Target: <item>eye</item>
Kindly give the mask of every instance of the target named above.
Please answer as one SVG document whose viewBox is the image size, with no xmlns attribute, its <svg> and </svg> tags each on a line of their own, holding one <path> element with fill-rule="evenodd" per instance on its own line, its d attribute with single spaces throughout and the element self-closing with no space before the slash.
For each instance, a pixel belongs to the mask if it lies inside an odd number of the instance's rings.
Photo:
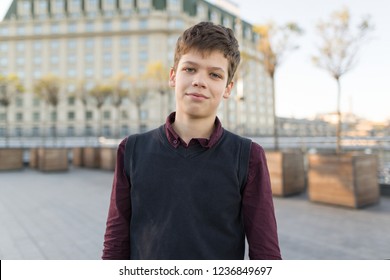
<svg viewBox="0 0 390 280">
<path fill-rule="evenodd" d="M 210 76 L 215 79 L 222 79 L 222 76 L 220 74 L 214 73 L 210 73 Z"/>
<path fill-rule="evenodd" d="M 187 67 L 186 66 L 183 70 L 186 72 L 191 73 L 195 72 L 195 68 Z"/>
</svg>

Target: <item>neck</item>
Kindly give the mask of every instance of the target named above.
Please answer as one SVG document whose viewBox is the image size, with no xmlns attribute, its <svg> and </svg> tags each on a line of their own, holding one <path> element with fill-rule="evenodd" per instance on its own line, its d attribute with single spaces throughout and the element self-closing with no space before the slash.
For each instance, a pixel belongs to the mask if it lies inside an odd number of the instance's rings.
<svg viewBox="0 0 390 280">
<path fill-rule="evenodd" d="M 185 116 L 185 117 L 181 116 L 180 114 L 176 113 L 175 122 L 173 123 L 173 127 L 177 134 L 188 144 L 191 139 L 198 138 L 205 138 L 209 139 L 214 129 L 215 117 L 211 118 L 193 118 Z"/>
</svg>

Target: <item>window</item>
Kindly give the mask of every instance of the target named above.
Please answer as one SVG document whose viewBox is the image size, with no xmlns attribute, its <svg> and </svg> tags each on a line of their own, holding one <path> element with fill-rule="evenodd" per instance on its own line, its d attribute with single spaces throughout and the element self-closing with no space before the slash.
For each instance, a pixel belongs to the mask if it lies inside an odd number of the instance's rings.
<svg viewBox="0 0 390 280">
<path fill-rule="evenodd" d="M 121 30 L 129 30 L 130 28 L 130 24 L 129 20 L 122 20 L 121 23 Z"/>
<path fill-rule="evenodd" d="M 120 134 L 122 138 L 123 137 L 129 134 L 129 132 L 130 134 L 129 129 L 127 125 L 123 125 L 121 126 L 121 130 Z"/>
<path fill-rule="evenodd" d="M 111 48 L 112 44 L 112 41 L 110 37 L 105 37 L 104 39 L 103 37 L 103 41 L 102 43 L 104 48 Z"/>
<path fill-rule="evenodd" d="M 103 128 L 103 135 L 106 136 L 106 137 L 111 135 L 111 131 L 109 126 L 107 125 L 106 124 Z"/>
<path fill-rule="evenodd" d="M 97 8 L 98 1 L 96 0 L 88 0 L 87 5 L 89 6 L 87 7 L 93 8 Z"/>
<path fill-rule="evenodd" d="M 59 63 L 59 59 L 58 55 L 52 55 L 50 58 L 50 63 L 53 64 L 58 64 Z"/>
<path fill-rule="evenodd" d="M 86 111 L 85 119 L 86 118 L 88 120 L 92 120 L 93 116 L 93 112 L 91 111 Z"/>
<path fill-rule="evenodd" d="M 60 45 L 58 40 L 52 40 L 50 43 L 50 45 L 51 49 L 55 50 L 59 48 Z"/>
<path fill-rule="evenodd" d="M 33 100 L 33 105 L 34 107 L 38 107 L 40 104 L 40 99 L 36 97 L 34 97 Z"/>
<path fill-rule="evenodd" d="M 68 93 L 72 93 L 75 92 L 76 88 L 76 85 L 74 84 L 68 84 L 67 87 L 67 91 Z M 68 105 L 74 105 L 75 103 L 75 97 L 71 96 L 72 97 L 69 97 L 68 101 Z M 72 99 L 74 100 L 71 100 Z M 74 103 L 71 103 L 72 102 Z"/>
<path fill-rule="evenodd" d="M 85 56 L 85 61 L 88 63 L 92 63 L 94 59 L 93 60 L 94 57 L 92 53 L 86 53 Z"/>
<path fill-rule="evenodd" d="M 77 26 L 75 22 L 72 22 L 68 24 L 68 32 L 71 33 L 75 33 L 77 30 Z"/>
<path fill-rule="evenodd" d="M 6 66 L 8 65 L 8 59 L 5 57 L 0 57 L 0 65 L 5 67 Z"/>
<path fill-rule="evenodd" d="M 23 135 L 23 131 L 21 127 L 16 127 L 15 130 L 15 134 L 17 137 L 21 137 Z"/>
<path fill-rule="evenodd" d="M 128 52 L 121 52 L 120 57 L 121 62 L 125 61 L 129 61 L 129 59 L 130 57 Z"/>
<path fill-rule="evenodd" d="M 87 125 L 85 128 L 86 137 L 87 136 L 92 136 L 93 134 L 93 130 L 91 126 Z"/>
<path fill-rule="evenodd" d="M 22 42 L 18 42 L 16 45 L 17 52 L 18 51 L 24 51 L 25 49 L 25 44 Z"/>
<path fill-rule="evenodd" d="M 130 38 L 128 37 L 123 37 L 120 39 L 120 43 L 121 47 L 129 47 L 130 45 Z"/>
<path fill-rule="evenodd" d="M 40 70 L 35 70 L 33 73 L 34 80 L 35 79 L 39 79 L 42 75 Z"/>
<path fill-rule="evenodd" d="M 112 69 L 108 67 L 106 68 L 104 68 L 103 71 L 103 76 L 106 77 L 111 77 L 112 75 Z"/>
<path fill-rule="evenodd" d="M 141 115 L 140 116 L 141 120 L 147 120 L 148 118 L 148 111 L 144 110 L 141 110 Z"/>
<path fill-rule="evenodd" d="M 76 70 L 72 68 L 71 68 L 69 69 L 68 69 L 67 73 L 68 77 L 76 77 Z"/>
<path fill-rule="evenodd" d="M 35 26 L 34 24 L 34 34 L 40 35 L 41 34 L 43 30 L 41 25 L 40 24 L 36 24 Z"/>
<path fill-rule="evenodd" d="M 88 38 L 87 40 L 86 38 L 85 45 L 86 49 L 90 51 L 91 49 L 92 47 L 93 49 L 94 43 L 94 39 Z"/>
<path fill-rule="evenodd" d="M 77 45 L 77 44 L 76 40 L 72 39 L 68 39 L 67 41 L 67 45 L 68 49 L 76 49 Z"/>
<path fill-rule="evenodd" d="M 93 70 L 90 68 L 86 68 L 85 71 L 85 76 L 89 78 L 92 77 L 93 77 Z"/>
<path fill-rule="evenodd" d="M 139 29 L 147 29 L 148 25 L 148 20 L 146 19 L 141 19 L 139 22 Z"/>
<path fill-rule="evenodd" d="M 146 51 L 140 51 L 139 54 L 139 60 L 142 61 L 147 61 L 148 59 L 148 52 Z"/>
<path fill-rule="evenodd" d="M 25 30 L 24 26 L 18 26 L 17 29 L 17 34 L 20 35 L 24 35 L 25 34 Z"/>
<path fill-rule="evenodd" d="M 7 34 L 8 36 L 8 31 L 9 29 L 5 27 L 0 27 L 0 35 L 6 36 Z"/>
<path fill-rule="evenodd" d="M 75 118 L 75 112 L 73 111 L 69 111 L 68 114 L 68 120 L 74 120 Z"/>
<path fill-rule="evenodd" d="M 75 105 L 75 97 L 71 96 L 72 97 L 68 97 L 68 105 Z M 68 90 L 71 92 L 72 90 L 73 89 Z"/>
<path fill-rule="evenodd" d="M 67 129 L 67 136 L 71 137 L 74 136 L 75 136 L 75 128 L 73 126 L 69 126 Z"/>
<path fill-rule="evenodd" d="M 107 52 L 103 54 L 103 61 L 106 62 L 110 62 L 112 60 L 112 56 L 111 53 L 107 53 Z"/>
<path fill-rule="evenodd" d="M 67 60 L 69 64 L 75 64 L 76 62 L 76 55 L 74 54 L 69 54 Z"/>
<path fill-rule="evenodd" d="M 18 66 L 23 66 L 24 65 L 24 61 L 25 61 L 24 57 L 17 57 L 16 62 Z"/>
<path fill-rule="evenodd" d="M 40 112 L 33 112 L 33 121 L 37 122 L 40 121 Z"/>
<path fill-rule="evenodd" d="M 56 34 L 58 34 L 60 32 L 60 28 L 58 23 L 53 23 L 50 28 L 51 32 L 51 33 Z"/>
<path fill-rule="evenodd" d="M 120 71 L 124 74 L 129 75 L 130 75 L 130 68 L 127 66 L 122 66 Z"/>
<path fill-rule="evenodd" d="M 93 32 L 94 30 L 94 23 L 90 21 L 89 20 L 86 24 L 85 28 L 87 32 Z"/>
<path fill-rule="evenodd" d="M 16 120 L 16 121 L 21 122 L 19 121 L 23 121 L 23 113 L 19 112 L 17 113 L 16 114 L 16 118 L 15 116 Z"/>
<path fill-rule="evenodd" d="M 39 135 L 39 131 L 40 133 L 39 127 L 33 127 L 32 130 L 32 136 L 34 137 L 38 137 Z"/>
<path fill-rule="evenodd" d="M 64 0 L 57 0 L 54 2 L 54 6 L 53 8 L 57 11 L 63 11 L 64 4 Z"/>
<path fill-rule="evenodd" d="M 22 107 L 23 105 L 23 99 L 21 97 L 17 97 L 15 101 L 16 106 L 18 107 Z"/>
<path fill-rule="evenodd" d="M 53 111 L 54 112 L 51 112 L 50 116 L 50 120 L 55 122 L 56 120 L 57 122 L 57 112 Z"/>
<path fill-rule="evenodd" d="M 8 44 L 6 43 L 0 43 L 0 51 L 4 52 L 8 51 Z"/>
<path fill-rule="evenodd" d="M 140 36 L 139 39 L 139 45 L 142 46 L 147 46 L 148 44 L 148 37 L 146 36 Z"/>
<path fill-rule="evenodd" d="M 104 111 L 103 113 L 103 117 L 105 120 L 109 120 L 111 116 L 110 111 Z"/>
<path fill-rule="evenodd" d="M 185 28 L 184 27 L 184 23 L 183 20 L 179 19 L 172 19 L 171 21 L 170 19 L 169 26 L 170 28 L 181 29 Z"/>
<path fill-rule="evenodd" d="M 111 31 L 112 29 L 112 23 L 109 21 L 105 21 L 103 24 L 103 31 Z"/>
</svg>

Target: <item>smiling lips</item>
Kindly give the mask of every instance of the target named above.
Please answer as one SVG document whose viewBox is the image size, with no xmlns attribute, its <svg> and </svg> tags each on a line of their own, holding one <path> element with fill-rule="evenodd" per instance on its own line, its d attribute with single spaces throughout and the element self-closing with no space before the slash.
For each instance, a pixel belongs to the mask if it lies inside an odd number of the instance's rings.
<svg viewBox="0 0 390 280">
<path fill-rule="evenodd" d="M 202 94 L 198 93 L 187 93 L 186 95 L 198 100 L 208 99 L 208 97 Z"/>
</svg>

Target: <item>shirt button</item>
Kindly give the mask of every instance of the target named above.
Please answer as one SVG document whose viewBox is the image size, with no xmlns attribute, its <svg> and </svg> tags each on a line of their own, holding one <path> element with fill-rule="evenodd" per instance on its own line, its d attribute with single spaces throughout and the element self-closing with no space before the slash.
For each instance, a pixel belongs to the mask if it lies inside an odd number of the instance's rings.
<svg viewBox="0 0 390 280">
<path fill-rule="evenodd" d="M 173 140 L 173 144 L 177 144 L 179 142 L 177 140 Z"/>
</svg>

